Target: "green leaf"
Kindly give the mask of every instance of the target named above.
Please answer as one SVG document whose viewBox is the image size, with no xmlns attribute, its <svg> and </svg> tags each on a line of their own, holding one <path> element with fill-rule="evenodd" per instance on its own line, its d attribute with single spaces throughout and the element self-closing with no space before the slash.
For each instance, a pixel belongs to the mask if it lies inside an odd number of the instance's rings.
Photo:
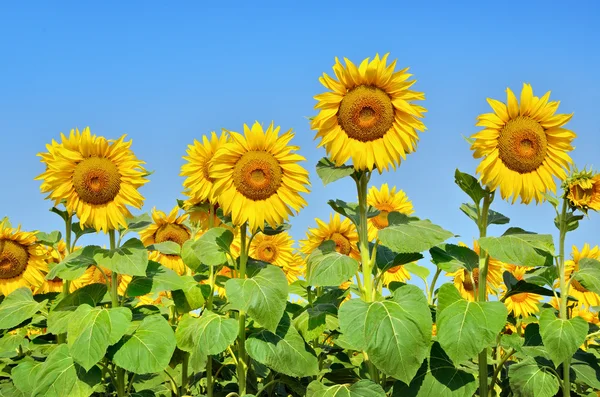
<svg viewBox="0 0 600 397">
<path fill-rule="evenodd" d="M 441 347 L 439 343 L 434 342 L 432 346 L 430 356 L 423 364 L 408 386 L 404 383 L 398 382 L 394 385 L 392 397 L 472 397 L 477 389 L 478 384 L 474 375 L 462 369 L 456 367 Z"/>
<path fill-rule="evenodd" d="M 50 212 L 52 212 L 60 216 L 66 223 L 67 219 L 68 221 L 69 215 L 67 211 L 59 210 L 58 208 L 54 207 L 50 209 Z M 67 201 L 65 200 L 60 201 L 64 204 Z"/>
<path fill-rule="evenodd" d="M 235 319 L 227 318 L 209 311 L 204 311 L 200 318 L 192 317 L 186 314 L 180 321 L 175 334 L 177 345 L 180 349 L 188 352 L 192 352 L 204 356 L 219 354 L 227 349 L 227 347 L 234 343 L 238 335 L 238 323 Z"/>
<path fill-rule="evenodd" d="M 476 178 L 466 173 L 463 173 L 456 168 L 455 175 L 455 182 L 468 196 L 472 198 L 475 203 L 478 203 L 485 197 L 486 193 L 482 186 L 481 186 Z"/>
<path fill-rule="evenodd" d="M 346 384 L 341 384 L 330 386 L 326 386 L 315 380 L 310 383 L 306 392 L 306 397 L 385 397 L 386 395 L 381 386 L 369 380 L 361 380 L 349 386 Z"/>
<path fill-rule="evenodd" d="M 95 228 L 84 226 L 82 229 L 80 222 L 76 222 L 72 224 L 72 231 L 75 235 L 77 239 L 78 239 L 84 235 L 93 233 L 97 233 L 96 232 Z"/>
<path fill-rule="evenodd" d="M 419 253 L 406 253 L 398 254 L 386 247 L 379 245 L 377 247 L 376 264 L 379 269 L 383 272 L 388 270 L 393 267 L 403 265 L 423 259 L 423 255 Z M 369 243 L 369 249 L 372 250 L 373 248 L 373 243 Z"/>
<path fill-rule="evenodd" d="M 523 278 L 524 281 L 541 286 L 547 285 L 552 286 L 558 277 L 557 270 L 555 266 L 547 267 L 538 268 L 526 273 Z"/>
<path fill-rule="evenodd" d="M 286 312 L 283 316 L 274 333 L 268 330 L 262 330 L 249 336 L 245 343 L 246 349 L 250 357 L 280 373 L 294 377 L 315 376 L 319 371 L 318 362 L 317 358 L 312 351 L 306 344 L 295 328 L 291 326 L 289 317 Z"/>
<path fill-rule="evenodd" d="M 547 361 L 540 357 L 534 358 L 528 358 L 522 361 L 509 367 L 509 380 L 511 389 L 516 397 L 527 397 L 531 396 L 540 397 L 554 397 L 557 393 L 559 389 L 559 381 L 549 370 L 551 367 Z"/>
<path fill-rule="evenodd" d="M 205 297 L 202 288 L 204 287 L 211 288 L 207 285 L 201 285 L 191 276 L 179 276 L 184 282 L 183 288 L 176 290 L 172 290 L 172 296 L 178 311 L 183 313 L 198 309 L 204 305 L 205 301 Z"/>
<path fill-rule="evenodd" d="M 539 316 L 540 332 L 544 346 L 546 347 L 553 362 L 557 366 L 573 355 L 583 343 L 586 338 L 588 330 L 588 323 L 582 318 L 577 316 L 568 320 L 556 318 L 553 309 L 544 309 Z"/>
<path fill-rule="evenodd" d="M 82 249 L 74 252 L 68 255 L 58 264 L 52 268 L 46 277 L 46 279 L 51 280 L 58 277 L 64 280 L 74 280 L 82 276 L 88 267 L 95 264 L 94 253 L 101 248 L 97 246 L 87 246 Z"/>
<path fill-rule="evenodd" d="M 130 232 L 138 232 L 145 229 L 154 222 L 153 221 L 150 215 L 146 213 L 142 213 L 141 215 L 135 216 L 131 218 L 127 218 L 127 228 L 121 232 L 121 237 Z"/>
<path fill-rule="evenodd" d="M 426 281 L 428 277 L 430 275 L 430 271 L 427 267 L 421 266 L 415 263 L 407 263 L 404 267 L 408 272 Z"/>
<path fill-rule="evenodd" d="M 497 260 L 520 266 L 536 267 L 541 266 L 552 266 L 554 249 L 551 235 L 542 235 L 529 233 L 517 228 L 510 228 L 502 237 L 484 237 L 479 239 L 479 245 L 488 252 L 490 256 Z"/>
<path fill-rule="evenodd" d="M 126 295 L 130 297 L 141 296 L 152 293 L 183 289 L 189 286 L 185 278 L 181 277 L 174 271 L 164 266 L 157 262 L 149 261 L 145 276 L 134 276 L 129 284 L 127 288 Z"/>
<path fill-rule="evenodd" d="M 94 255 L 94 260 L 102 266 L 107 268 L 112 271 L 121 274 L 136 276 L 145 276 L 148 263 L 148 252 L 146 248 L 140 240 L 133 238 L 127 241 L 120 247 L 114 250 L 98 249 Z"/>
<path fill-rule="evenodd" d="M 429 251 L 432 258 L 432 262 L 439 268 L 447 272 L 453 272 L 459 269 L 463 268 L 471 271 L 479 266 L 479 255 L 469 248 L 452 244 L 439 244 L 441 245 L 431 248 Z"/>
<path fill-rule="evenodd" d="M 566 213 L 565 218 L 566 223 L 567 227 L 567 231 L 572 231 L 577 229 L 579 225 L 579 221 L 583 219 L 585 217 L 582 215 L 574 215 L 574 212 L 571 211 Z M 559 216 L 558 216 L 554 219 L 554 223 L 556 227 L 560 230 L 561 229 Z"/>
<path fill-rule="evenodd" d="M 321 179 L 325 187 L 328 184 L 350 175 L 354 174 L 354 168 L 351 166 L 345 165 L 337 167 L 335 165 L 332 161 L 325 157 L 317 162 L 316 169 L 317 174 Z"/>
<path fill-rule="evenodd" d="M 227 296 L 233 309 L 240 310 L 247 312 L 258 324 L 271 331 L 275 331 L 281 319 L 286 306 L 288 294 L 288 286 L 286 277 L 282 270 L 276 266 L 269 265 L 250 278 L 244 279 L 230 279 L 225 284 Z"/>
<path fill-rule="evenodd" d="M 490 209 L 488 211 L 487 225 L 497 224 L 500 225 L 509 223 L 510 219 L 504 215 Z M 463 203 L 460 207 L 460 210 L 477 223 L 478 223 L 478 212 L 476 207 L 472 204 Z"/>
<path fill-rule="evenodd" d="M 67 341 L 72 358 L 85 369 L 89 370 L 99 361 L 103 358 L 109 346 L 118 342 L 128 329 L 132 317 L 132 313 L 128 308 L 120 307 L 108 309 L 100 308 L 93 308 L 87 305 L 81 305 L 74 313 L 73 318 L 68 327 L 68 336 Z"/>
<path fill-rule="evenodd" d="M 291 229 L 291 225 L 286 223 L 283 223 L 274 228 L 267 224 L 261 230 L 262 234 L 271 236 L 279 234 L 285 231 L 287 231 Z"/>
<path fill-rule="evenodd" d="M 0 358 L 11 358 L 15 357 L 19 354 L 18 349 L 24 341 L 24 336 L 19 334 L 14 334 L 6 333 L 0 340 Z"/>
<path fill-rule="evenodd" d="M 145 374 L 159 372 L 163 371 L 168 365 L 175 350 L 176 344 L 175 336 L 171 327 L 167 321 L 160 315 L 152 315 L 145 318 L 129 338 L 126 337 L 124 342 L 116 352 L 113 359 L 114 363 L 125 370 L 138 374 Z"/>
<path fill-rule="evenodd" d="M 579 269 L 574 273 L 573 278 L 580 283 L 584 287 L 588 290 L 600 295 L 600 261 L 590 258 L 583 258 L 578 261 Z"/>
<path fill-rule="evenodd" d="M 181 255 L 181 247 L 178 243 L 171 241 L 164 241 L 164 242 L 152 244 L 146 249 L 153 251 L 157 251 L 163 254 L 168 255 Z"/>
<path fill-rule="evenodd" d="M 54 308 L 50 311 L 48 318 L 48 332 L 52 333 L 56 335 L 67 332 L 69 323 L 70 323 L 72 314 L 76 311 L 79 306 L 83 305 L 96 306 L 103 298 L 107 292 L 107 287 L 105 284 L 93 283 L 78 289 L 68 295 L 58 302 Z"/>
<path fill-rule="evenodd" d="M 26 287 L 22 287 L 15 290 L 7 296 L 5 298 L 0 305 L 0 329 L 10 329 L 20 324 L 31 317 L 46 305 L 47 299 L 39 303 L 34 300 L 31 289 Z"/>
<path fill-rule="evenodd" d="M 503 279 L 507 290 L 502 297 L 502 301 L 511 296 L 522 293 L 532 293 L 540 295 L 552 297 L 554 296 L 554 292 L 551 290 L 535 284 L 522 280 L 517 280 L 510 272 L 506 271 L 503 274 Z"/>
<path fill-rule="evenodd" d="M 574 382 L 580 384 L 587 385 L 597 390 L 600 390 L 600 366 L 595 355 L 582 351 L 578 351 L 574 356 L 571 362 L 571 368 L 575 373 Z"/>
<path fill-rule="evenodd" d="M 328 203 L 332 208 L 336 212 L 346 217 L 352 221 L 355 225 L 359 225 L 359 208 L 358 203 L 347 203 L 342 200 L 337 199 L 335 200 L 329 200 Z M 370 205 L 367 210 L 367 218 L 373 217 L 379 214 L 381 212 Z"/>
<path fill-rule="evenodd" d="M 233 233 L 226 228 L 218 227 L 209 230 L 205 233 L 197 240 L 189 240 L 185 242 L 182 248 L 182 258 L 185 264 L 193 269 L 198 269 L 201 264 L 209 266 L 218 266 L 227 262 L 227 258 L 226 254 L 229 252 L 230 246 L 233 240 Z"/>
<path fill-rule="evenodd" d="M 429 307 L 423 293 L 418 287 L 410 285 L 404 285 L 395 290 L 391 300 L 368 303 L 358 299 L 353 299 L 343 304 L 339 311 L 340 328 L 351 344 L 367 352 L 370 359 L 374 365 L 388 375 L 407 383 L 414 377 L 426 356 L 430 346 L 432 322 Z"/>
<path fill-rule="evenodd" d="M 441 285 L 438 294 L 438 304 L 436 317 L 438 341 L 451 360 L 457 364 L 474 357 L 485 348 L 495 343 L 497 336 L 504 327 L 508 314 L 505 305 L 500 302 L 471 302 L 462 298 L 454 285 L 449 283 Z"/>
<path fill-rule="evenodd" d="M 26 395 L 31 395 L 36 385 L 39 371 L 43 363 L 37 361 L 31 360 L 22 361 L 22 362 L 12 370 L 11 376 L 14 384 L 16 388 Z"/>
<path fill-rule="evenodd" d="M 420 220 L 414 217 L 410 217 L 396 212 L 393 212 L 388 215 L 389 226 L 379 231 L 378 236 L 381 244 L 399 253 L 413 253 L 426 251 L 453 236 L 453 234 L 436 225 L 432 224 L 429 220 Z"/>
<path fill-rule="evenodd" d="M 54 231 L 50 233 L 38 232 L 36 235 L 38 242 L 44 245 L 52 247 L 60 241 L 62 237 L 62 235 L 60 231 Z"/>
<path fill-rule="evenodd" d="M 330 286 L 338 286 L 354 276 L 358 269 L 358 261 L 348 256 L 335 251 L 335 243 L 329 239 L 323 243 L 315 250 L 311 253 L 307 259 L 308 267 L 308 272 L 307 279 L 309 284 L 317 287 Z"/>
<path fill-rule="evenodd" d="M 337 318 L 338 308 L 344 295 L 344 291 L 336 288 L 318 297 L 312 304 L 307 306 L 304 310 L 293 319 L 293 324 L 296 328 L 306 340 L 312 340 L 322 335 L 325 330 L 335 330 L 340 326 Z"/>
</svg>

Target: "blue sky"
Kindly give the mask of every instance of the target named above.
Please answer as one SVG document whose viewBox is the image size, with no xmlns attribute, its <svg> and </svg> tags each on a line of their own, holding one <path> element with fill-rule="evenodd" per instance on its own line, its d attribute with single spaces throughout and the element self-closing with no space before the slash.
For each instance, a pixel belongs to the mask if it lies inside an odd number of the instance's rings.
<svg viewBox="0 0 600 397">
<path fill-rule="evenodd" d="M 240 132 L 244 123 L 275 121 L 284 131 L 292 127 L 311 174 L 312 192 L 307 198 L 309 205 L 293 220 L 292 236 L 300 239 L 316 217 L 329 217 L 328 199 L 357 200 L 352 181 L 341 181 L 324 188 L 313 167 L 326 152 L 317 148 L 306 117 L 315 115 L 313 96 L 325 91 L 317 79 L 324 71 L 330 74 L 335 55 L 357 61 L 388 52 L 400 67 L 409 66 L 417 81 L 415 89 L 426 93 L 426 131 L 421 137 L 418 148 L 396 171 L 373 176 L 372 184 L 387 182 L 404 190 L 413 202 L 418 217 L 428 218 L 469 242 L 476 236 L 476 226 L 457 209 L 468 198 L 452 182 L 455 168 L 474 174 L 477 163 L 462 137 L 476 133 L 475 116 L 489 111 L 486 96 L 504 101 L 506 86 L 519 92 L 524 81 L 532 84 L 536 96 L 552 90 L 551 99 L 561 100 L 560 113 L 576 113 L 568 126 L 578 134 L 572 156 L 580 168 L 587 164 L 599 167 L 600 125 L 597 118 L 600 99 L 600 51 L 600 30 L 595 20 L 600 13 L 600 3 L 594 1 L 564 2 L 462 2 L 456 3 L 380 2 L 371 7 L 364 2 L 233 2 L 218 8 L 198 2 L 178 2 L 175 7 L 161 1 L 29 3 L 27 7 L 16 2 L 0 4 L 0 149 L 2 153 L 0 212 L 25 228 L 49 231 L 61 228 L 60 219 L 48 211 L 50 207 L 33 178 L 44 170 L 35 154 L 45 150 L 45 144 L 72 128 L 89 126 L 94 133 L 114 139 L 125 133 L 134 140 L 132 148 L 154 173 L 142 192 L 146 199 L 145 212 L 154 207 L 168 211 L 182 195 L 180 170 L 187 145 L 207 132 L 224 128 Z M 492 207 L 510 217 L 513 225 L 537 232 L 555 233 L 551 205 L 512 205 L 498 200 Z M 578 230 L 569 234 L 567 244 L 600 243 L 600 215 L 591 213 Z M 506 226 L 492 226 L 488 234 L 501 235 Z M 88 241 L 104 243 L 104 237 L 89 237 Z"/>
</svg>

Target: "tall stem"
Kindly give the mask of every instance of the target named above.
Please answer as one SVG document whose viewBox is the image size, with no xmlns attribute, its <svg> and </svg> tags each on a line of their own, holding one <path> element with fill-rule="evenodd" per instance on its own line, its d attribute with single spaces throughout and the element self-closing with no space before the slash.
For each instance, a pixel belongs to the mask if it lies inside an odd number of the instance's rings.
<svg viewBox="0 0 600 397">
<path fill-rule="evenodd" d="M 67 220 L 65 221 L 66 231 L 65 236 L 66 248 L 66 252 L 69 256 L 71 249 L 71 245 L 72 223 L 72 215 L 68 215 Z M 63 299 L 69 295 L 70 284 L 70 280 L 62 280 L 62 289 Z M 57 343 L 61 344 L 66 342 L 66 334 L 58 334 L 57 337 Z"/>
<path fill-rule="evenodd" d="M 562 320 L 568 320 L 567 304 L 568 290 L 566 277 L 565 260 L 565 240 L 568 230 L 566 217 L 568 204 L 567 199 L 563 199 L 562 208 L 559 221 L 559 229 L 560 233 L 559 238 L 559 264 L 558 274 L 559 272 L 560 298 L 559 315 Z M 570 358 L 567 358 L 563 364 L 563 397 L 570 397 L 571 382 L 570 381 Z"/>
<path fill-rule="evenodd" d="M 479 260 L 478 291 L 477 290 L 476 300 L 483 302 L 487 300 L 487 289 L 486 284 L 488 269 L 488 254 L 480 245 Z M 479 354 L 479 396 L 486 397 L 488 396 L 488 367 L 487 360 L 488 352 L 486 347 Z M 483 206 L 478 218 L 479 236 L 481 238 L 487 236 L 488 216 L 489 208 L 493 199 L 493 193 L 487 190 L 483 200 Z"/>
<path fill-rule="evenodd" d="M 244 311 L 240 310 L 239 315 L 238 350 L 238 358 L 237 373 L 239 389 L 238 395 L 242 396 L 246 394 L 246 373 L 248 365 L 247 362 L 247 358 L 245 349 L 246 331 L 246 315 Z M 246 275 L 246 266 L 248 258 L 247 235 L 247 226 L 245 222 L 240 228 L 241 246 L 241 250 L 239 268 L 239 278 L 245 279 Z"/>
<path fill-rule="evenodd" d="M 213 378 L 212 374 L 213 368 L 212 358 L 209 354 L 206 366 L 207 393 L 207 397 L 213 397 Z M 215 277 L 214 272 L 214 267 L 210 265 L 209 270 L 209 276 L 210 292 L 206 306 L 207 310 L 212 311 L 213 306 L 214 292 Z M 208 221 L 209 223 L 208 227 L 209 229 L 213 228 L 214 224 L 214 206 L 211 202 L 209 205 L 209 217 Z M 184 357 L 184 362 L 187 362 L 189 359 L 189 352 Z"/>
<path fill-rule="evenodd" d="M 113 271 L 111 274 L 111 284 L 110 286 L 112 305 L 113 308 L 119 307 L 118 286 L 118 273 Z M 124 369 L 117 366 L 116 376 L 117 392 L 118 397 L 125 396 L 125 373 Z M 109 232 L 109 238 L 111 252 L 117 248 L 116 245 L 115 230 L 110 229 Z"/>
</svg>

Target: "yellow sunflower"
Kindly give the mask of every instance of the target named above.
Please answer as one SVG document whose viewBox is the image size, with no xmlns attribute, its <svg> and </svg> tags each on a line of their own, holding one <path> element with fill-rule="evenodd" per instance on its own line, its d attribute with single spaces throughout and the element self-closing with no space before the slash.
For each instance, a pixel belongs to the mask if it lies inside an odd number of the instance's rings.
<svg viewBox="0 0 600 397">
<path fill-rule="evenodd" d="M 296 281 L 303 270 L 303 259 L 293 252 L 293 247 L 294 241 L 286 231 L 275 235 L 267 235 L 260 233 L 254 235 L 250 246 L 249 257 L 278 266 L 283 270 L 289 283 Z"/>
<path fill-rule="evenodd" d="M 447 276 L 453 278 L 453 283 L 460 293 L 462 297 L 470 301 L 475 301 L 475 291 L 477 290 L 479 282 L 479 269 L 477 268 L 473 269 L 472 281 L 469 273 L 466 269 L 462 268 L 454 272 L 445 273 Z M 496 293 L 502 282 L 502 273 L 503 263 L 490 257 L 488 263 L 488 273 L 486 279 L 486 291 L 488 295 Z M 473 250 L 479 255 L 479 245 L 475 240 Z M 466 246 L 464 243 L 458 243 L 462 246 Z"/>
<path fill-rule="evenodd" d="M 152 212 L 152 218 L 154 222 L 145 229 L 139 233 L 141 241 L 145 246 L 149 246 L 153 244 L 169 241 L 177 243 L 180 246 L 191 237 L 191 233 L 188 227 L 182 223 L 188 218 L 187 213 L 178 217 L 179 207 L 175 206 L 168 215 L 154 208 Z M 186 267 L 179 255 L 174 255 L 164 254 L 157 251 L 152 251 L 149 256 L 149 259 L 160 263 L 166 267 L 172 269 L 180 275 L 186 274 Z"/>
<path fill-rule="evenodd" d="M 584 211 L 591 209 L 595 211 L 600 211 L 600 174 L 594 174 L 590 172 L 583 171 L 574 177 L 569 179 L 568 184 L 568 190 L 567 197 L 573 206 Z"/>
<path fill-rule="evenodd" d="M 387 183 L 384 183 L 379 190 L 374 186 L 370 188 L 367 197 L 367 204 L 374 207 L 380 211 L 379 215 L 368 219 L 368 235 L 369 241 L 373 241 L 377 236 L 378 231 L 388 226 L 388 214 L 391 212 L 399 212 L 406 215 L 412 215 L 414 211 L 412 203 L 408 198 L 404 191 L 400 190 L 396 191 L 396 186 L 390 190 Z"/>
<path fill-rule="evenodd" d="M 525 293 L 520 293 L 510 296 L 503 301 L 509 312 L 513 313 L 515 317 L 528 317 L 540 311 L 539 303 L 544 299 L 541 295 L 527 292 Z M 505 270 L 509 271 L 517 280 L 523 280 L 525 274 L 528 269 L 527 267 L 517 266 L 510 264 L 505 264 Z"/>
<path fill-rule="evenodd" d="M 573 162 L 567 152 L 573 150 L 571 143 L 576 134 L 562 127 L 571 119 L 572 114 L 555 114 L 560 102 L 549 101 L 550 91 L 541 98 L 533 96 L 532 86 L 524 84 L 521 94 L 520 106 L 512 91 L 507 88 L 507 104 L 488 98 L 488 102 L 495 112 L 479 115 L 476 125 L 485 128 L 473 135 L 474 142 L 471 147 L 475 158 L 484 158 L 477 168 L 477 173 L 481 175 L 482 182 L 493 190 L 499 187 L 502 198 L 507 199 L 513 196 L 513 204 L 520 195 L 522 203 L 529 204 L 533 198 L 537 202 L 542 202 L 547 191 L 555 192 L 556 187 L 553 175 L 564 181 L 566 175 L 565 168 Z"/>
<path fill-rule="evenodd" d="M 583 247 L 581 251 L 575 246 L 572 246 L 572 252 L 571 256 L 573 258 L 565 261 L 565 276 L 569 279 L 574 271 L 579 270 L 579 261 L 584 258 L 588 258 L 600 260 L 600 249 L 597 245 L 592 248 L 587 242 Z M 573 279 L 571 282 L 569 289 L 569 294 L 575 298 L 581 303 L 589 307 L 596 306 L 600 306 L 600 296 L 597 294 L 588 290 L 577 281 Z"/>
<path fill-rule="evenodd" d="M 305 159 L 295 152 L 299 147 L 287 145 L 294 136 L 291 130 L 279 137 L 279 127 L 274 127 L 272 122 L 265 132 L 259 123 L 255 122 L 251 128 L 244 124 L 244 135 L 230 131 L 231 142 L 225 144 L 218 149 L 210 165 L 210 176 L 214 181 L 215 194 L 225 215 L 231 214 L 233 223 L 238 226 L 247 221 L 252 232 L 264 227 L 265 221 L 272 227 L 276 227 L 293 215 L 293 210 L 298 211 L 306 205 L 306 201 L 299 193 L 309 193 L 308 172 L 297 163 Z"/>
<path fill-rule="evenodd" d="M 199 202 L 194 202 L 190 200 L 184 200 L 184 208 L 189 216 L 190 221 L 196 224 L 198 224 L 201 230 L 205 230 L 209 229 L 210 225 L 209 219 L 210 217 L 210 211 L 208 208 L 204 208 L 199 205 L 198 206 Z M 215 205 L 214 209 L 213 222 L 212 227 L 219 227 L 223 226 L 221 220 L 216 214 L 218 208 L 218 204 L 213 204 Z"/>
<path fill-rule="evenodd" d="M 46 253 L 43 247 L 38 243 L 34 232 L 22 232 L 20 226 L 16 229 L 9 227 L 5 219 L 0 224 L 0 293 L 5 296 L 22 287 L 28 287 L 35 289 L 44 283 L 44 276 L 48 269 L 46 261 Z"/>
<path fill-rule="evenodd" d="M 391 165 L 394 170 L 407 155 L 415 150 L 419 138 L 417 131 L 423 132 L 426 128 L 420 119 L 427 110 L 411 102 L 424 99 L 424 93 L 409 90 L 416 80 L 408 80 L 412 75 L 407 73 L 408 68 L 395 72 L 396 60 L 387 65 L 388 53 L 381 58 L 377 54 L 371 62 L 368 57 L 357 67 L 349 60 L 345 58 L 345 68 L 336 57 L 333 68 L 337 80 L 324 73 L 319 80 L 329 91 L 314 97 L 318 102 L 314 109 L 321 109 L 312 121 L 311 128 L 317 131 L 315 139 L 320 138 L 319 147 L 324 146 L 328 154 L 336 165 L 340 166 L 351 158 L 355 169 L 360 170 L 372 170 L 375 166 L 379 171 L 388 170 Z"/>
<path fill-rule="evenodd" d="M 404 282 L 410 279 L 411 277 L 407 270 L 401 264 L 400 266 L 396 266 L 389 269 L 383 273 L 382 278 L 383 286 L 388 286 L 392 282 L 396 281 L 397 282 Z"/>
<path fill-rule="evenodd" d="M 349 219 L 345 218 L 341 221 L 340 214 L 336 213 L 330 216 L 329 224 L 319 219 L 315 219 L 318 227 L 309 229 L 307 233 L 307 240 L 300 240 L 300 249 L 305 255 L 309 255 L 325 241 L 330 240 L 334 241 L 336 245 L 336 251 L 342 254 L 347 255 L 357 260 L 360 260 L 360 253 L 357 246 L 359 238 L 355 225 Z"/>
<path fill-rule="evenodd" d="M 183 185 L 186 189 L 183 193 L 191 198 L 192 202 L 206 202 L 204 201 L 216 202 L 213 189 L 214 179 L 209 176 L 209 164 L 218 149 L 228 141 L 228 137 L 226 132 L 222 132 L 219 137 L 215 132 L 211 132 L 210 138 L 204 135 L 201 142 L 195 139 L 193 145 L 188 145 L 187 155 L 182 158 L 187 161 L 182 167 L 180 175 L 186 177 Z"/>
<path fill-rule="evenodd" d="M 144 199 L 137 189 L 149 181 L 143 177 L 148 173 L 141 165 L 145 163 L 137 159 L 130 149 L 131 141 L 124 142 L 125 134 L 117 140 L 109 140 L 91 134 L 89 128 L 85 128 L 81 133 L 77 130 L 72 130 L 69 137 L 61 133 L 62 143 L 58 144 L 53 141 L 51 145 L 47 145 L 48 153 L 39 154 L 42 162 L 46 164 L 46 171 L 34 179 L 43 181 L 40 190 L 58 205 L 62 200 L 66 200 L 65 206 L 69 213 L 76 213 L 82 225 L 93 227 L 99 232 L 126 226 L 125 218 L 132 216 L 126 206 L 142 208 Z"/>
<path fill-rule="evenodd" d="M 72 281 L 71 285 L 73 290 L 78 289 L 87 285 L 97 283 L 106 284 L 108 278 L 108 286 L 110 289 L 112 272 L 108 269 L 101 266 L 102 270 L 101 272 L 96 266 L 90 266 L 82 276 Z M 133 277 L 129 275 L 122 274 L 118 274 L 118 295 L 124 296 L 128 286 Z M 106 279 L 102 273 L 102 271 L 106 275 Z"/>
</svg>

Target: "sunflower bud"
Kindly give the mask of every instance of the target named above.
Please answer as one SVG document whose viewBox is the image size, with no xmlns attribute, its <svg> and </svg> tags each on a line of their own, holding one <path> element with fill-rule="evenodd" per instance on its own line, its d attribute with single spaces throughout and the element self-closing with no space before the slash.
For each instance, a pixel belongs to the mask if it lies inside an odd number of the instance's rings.
<svg viewBox="0 0 600 397">
<path fill-rule="evenodd" d="M 587 214 L 588 210 L 600 211 L 600 173 L 596 173 L 591 170 L 584 170 L 582 171 L 574 171 L 566 180 L 563 185 L 566 197 L 573 209 L 578 209 Z"/>
</svg>

